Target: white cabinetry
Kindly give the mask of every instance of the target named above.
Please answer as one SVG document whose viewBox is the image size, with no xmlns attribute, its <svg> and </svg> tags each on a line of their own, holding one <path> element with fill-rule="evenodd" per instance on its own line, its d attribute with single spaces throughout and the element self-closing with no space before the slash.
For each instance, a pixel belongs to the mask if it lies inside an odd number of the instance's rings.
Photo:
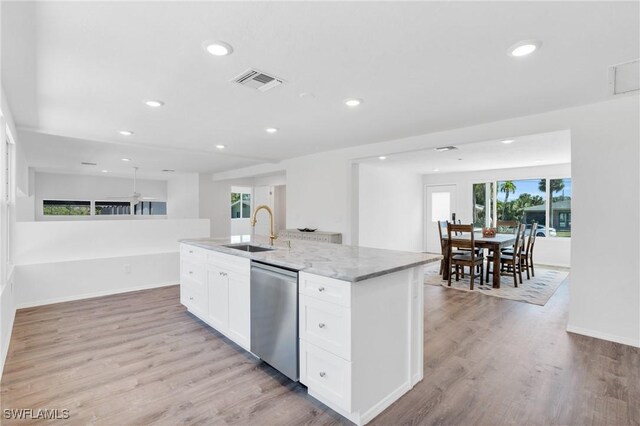
<svg viewBox="0 0 640 426">
<path fill-rule="evenodd" d="M 300 381 L 308 387 L 308 393 L 357 424 L 365 424 L 390 405 L 422 379 L 422 341 L 423 325 L 422 296 L 422 270 L 418 267 L 357 282 L 348 282 L 301 272 L 299 278 Z"/>
<path fill-rule="evenodd" d="M 181 302 L 196 316 L 247 350 L 250 350 L 250 263 L 249 259 L 225 254 L 183 244 L 181 248 Z"/>
</svg>

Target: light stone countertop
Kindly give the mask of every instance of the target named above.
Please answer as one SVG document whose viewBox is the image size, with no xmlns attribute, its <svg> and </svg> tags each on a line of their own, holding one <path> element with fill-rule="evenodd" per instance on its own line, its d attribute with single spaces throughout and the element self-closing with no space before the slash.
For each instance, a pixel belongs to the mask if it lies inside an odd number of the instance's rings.
<svg viewBox="0 0 640 426">
<path fill-rule="evenodd" d="M 179 242 L 202 248 L 216 251 L 291 269 L 351 282 L 361 281 L 440 260 L 442 256 L 431 254 L 400 251 L 296 240 L 291 240 L 291 248 L 287 246 L 287 241 L 275 240 L 273 251 L 253 252 L 248 252 L 226 247 L 223 245 L 233 244 L 229 239 L 184 239 Z M 271 248 L 268 237 L 256 236 L 250 244 L 263 247 Z M 247 242 L 234 244 L 248 244 Z"/>
</svg>

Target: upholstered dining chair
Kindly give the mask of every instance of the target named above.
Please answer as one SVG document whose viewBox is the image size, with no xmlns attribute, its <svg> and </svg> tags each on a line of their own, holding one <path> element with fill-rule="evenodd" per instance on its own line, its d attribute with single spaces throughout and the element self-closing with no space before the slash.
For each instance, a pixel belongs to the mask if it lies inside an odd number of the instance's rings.
<svg viewBox="0 0 640 426">
<path fill-rule="evenodd" d="M 449 261 L 448 286 L 451 286 L 452 270 L 455 269 L 456 281 L 459 281 L 459 266 L 464 271 L 465 266 L 470 267 L 470 290 L 474 290 L 474 283 L 476 275 L 475 272 L 476 267 L 480 267 L 480 285 L 484 285 L 484 258 L 482 253 L 477 254 L 475 250 L 475 244 L 473 228 L 473 224 L 465 225 L 453 224 L 449 223 L 447 227 L 447 247 L 448 257 Z M 453 246 L 462 249 L 468 249 L 462 254 L 454 254 Z M 464 234 L 469 234 L 469 238 L 464 237 Z"/>
<path fill-rule="evenodd" d="M 512 253 L 507 252 L 493 253 L 487 256 L 486 280 L 489 281 L 490 267 L 493 262 L 495 255 L 499 255 L 501 268 L 500 273 L 501 275 L 505 273 L 512 274 L 514 279 L 514 287 L 518 287 L 518 278 L 521 285 L 523 283 L 522 274 L 522 262 L 521 257 L 523 254 L 522 250 L 524 243 L 523 237 L 526 228 L 526 224 L 520 224 L 516 230 L 516 238 Z"/>
</svg>

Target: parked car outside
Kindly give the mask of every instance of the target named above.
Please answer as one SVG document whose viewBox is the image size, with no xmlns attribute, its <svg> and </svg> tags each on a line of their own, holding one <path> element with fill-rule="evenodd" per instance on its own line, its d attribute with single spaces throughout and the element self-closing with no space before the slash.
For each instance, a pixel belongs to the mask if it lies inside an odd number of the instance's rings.
<svg viewBox="0 0 640 426">
<path fill-rule="evenodd" d="M 556 229 L 550 227 L 548 228 L 543 225 L 539 224 L 537 224 L 535 234 L 538 237 L 546 237 L 547 235 L 547 229 L 548 231 L 549 236 L 554 237 L 557 235 Z M 526 225 L 525 234 L 526 236 L 530 235 L 531 231 L 531 228 L 532 224 L 528 224 Z"/>
</svg>

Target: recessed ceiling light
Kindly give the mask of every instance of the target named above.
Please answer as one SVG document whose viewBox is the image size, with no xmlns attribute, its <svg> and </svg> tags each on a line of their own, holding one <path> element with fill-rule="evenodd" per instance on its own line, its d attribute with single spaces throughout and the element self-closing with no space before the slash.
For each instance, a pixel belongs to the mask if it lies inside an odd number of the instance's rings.
<svg viewBox="0 0 640 426">
<path fill-rule="evenodd" d="M 353 98 L 348 98 L 350 99 L 345 99 L 344 102 L 347 106 L 351 107 L 355 107 L 361 104 L 362 102 L 362 100 L 361 99 Z"/>
<path fill-rule="evenodd" d="M 267 133 L 271 133 L 272 134 L 277 132 L 278 130 L 277 128 L 271 127 L 270 128 L 266 128 L 265 130 Z"/>
<path fill-rule="evenodd" d="M 528 41 L 522 41 L 510 47 L 508 51 L 509 55 L 514 57 L 518 57 L 527 56 L 535 51 L 540 47 L 542 43 L 538 41 L 526 40 Z"/>
<path fill-rule="evenodd" d="M 106 173 L 109 171 L 107 170 L 101 170 L 102 173 Z"/>
<path fill-rule="evenodd" d="M 125 162 L 129 162 L 132 160 L 128 158 L 122 158 L 121 160 Z"/>
<path fill-rule="evenodd" d="M 440 169 L 436 168 L 432 170 L 435 172 L 438 172 L 439 170 Z"/>
<path fill-rule="evenodd" d="M 215 147 L 218 149 L 224 149 L 225 147 L 225 145 L 216 145 Z"/>
<path fill-rule="evenodd" d="M 215 56 L 225 56 L 230 54 L 233 52 L 233 48 L 228 44 L 224 42 L 220 41 L 213 42 L 205 42 L 206 47 L 205 47 L 207 51 L 211 54 Z"/>
<path fill-rule="evenodd" d="M 385 156 L 379 156 L 379 158 L 378 156 L 379 160 L 386 160 L 387 157 Z"/>
<path fill-rule="evenodd" d="M 510 144 L 514 142 L 515 141 L 511 139 L 508 139 L 500 141 L 504 144 Z"/>
<path fill-rule="evenodd" d="M 149 101 L 145 101 L 145 104 L 150 107 L 155 108 L 161 107 L 164 106 L 165 103 L 163 101 L 157 100 L 147 100 Z"/>
<path fill-rule="evenodd" d="M 534 163 L 541 163 L 541 160 L 534 160 Z"/>
<path fill-rule="evenodd" d="M 123 130 L 119 132 L 121 135 L 126 136 L 130 136 L 134 134 L 134 132 L 133 131 Z"/>
</svg>

